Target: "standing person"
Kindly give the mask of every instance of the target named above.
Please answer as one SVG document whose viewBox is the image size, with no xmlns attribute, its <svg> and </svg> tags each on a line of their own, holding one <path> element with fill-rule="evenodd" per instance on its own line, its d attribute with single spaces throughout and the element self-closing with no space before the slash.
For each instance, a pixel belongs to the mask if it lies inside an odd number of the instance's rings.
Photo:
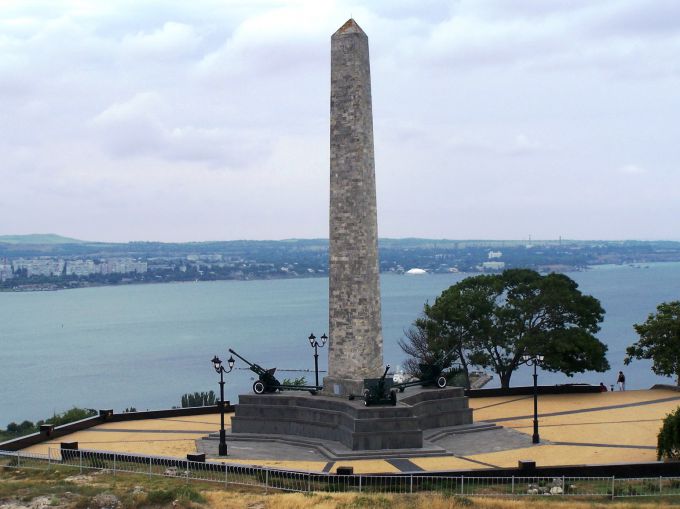
<svg viewBox="0 0 680 509">
<path fill-rule="evenodd" d="M 618 377 L 617 379 L 617 383 L 620 391 L 625 391 L 625 376 L 622 371 L 619 371 Z"/>
</svg>

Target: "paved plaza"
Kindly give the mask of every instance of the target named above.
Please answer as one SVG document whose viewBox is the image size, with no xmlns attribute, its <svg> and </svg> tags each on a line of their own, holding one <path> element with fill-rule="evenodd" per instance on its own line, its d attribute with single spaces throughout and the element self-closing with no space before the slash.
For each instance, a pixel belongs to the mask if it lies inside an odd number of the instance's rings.
<svg viewBox="0 0 680 509">
<path fill-rule="evenodd" d="M 406 471 L 433 471 L 516 466 L 518 460 L 534 459 L 538 466 L 617 463 L 655 461 L 656 437 L 664 417 L 680 405 L 680 392 L 659 389 L 595 394 L 547 395 L 539 397 L 539 413 L 541 444 L 531 444 L 533 412 L 532 396 L 520 396 L 470 399 L 470 407 L 474 409 L 474 422 L 494 422 L 502 428 L 447 437 L 436 444 L 450 452 L 445 456 L 400 458 L 393 454 L 387 459 L 371 459 L 331 461 L 313 448 L 270 442 L 228 441 L 229 453 L 228 462 L 260 465 L 308 471 L 334 471 L 338 465 L 353 466 L 356 473 L 384 473 Z M 211 442 L 202 439 L 219 430 L 219 414 L 109 423 L 27 448 L 26 452 L 47 453 L 48 448 L 59 449 L 59 443 L 77 441 L 80 448 L 186 458 L 187 453 L 195 453 Z"/>
</svg>

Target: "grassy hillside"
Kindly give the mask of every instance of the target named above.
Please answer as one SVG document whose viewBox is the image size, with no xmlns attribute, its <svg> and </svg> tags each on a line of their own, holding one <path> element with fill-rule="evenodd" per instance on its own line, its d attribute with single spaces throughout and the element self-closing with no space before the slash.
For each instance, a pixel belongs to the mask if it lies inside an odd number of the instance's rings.
<svg viewBox="0 0 680 509">
<path fill-rule="evenodd" d="M 83 241 L 54 234 L 29 234 L 27 235 L 0 235 L 0 242 L 4 243 L 13 244 L 80 244 L 85 242 Z"/>
</svg>

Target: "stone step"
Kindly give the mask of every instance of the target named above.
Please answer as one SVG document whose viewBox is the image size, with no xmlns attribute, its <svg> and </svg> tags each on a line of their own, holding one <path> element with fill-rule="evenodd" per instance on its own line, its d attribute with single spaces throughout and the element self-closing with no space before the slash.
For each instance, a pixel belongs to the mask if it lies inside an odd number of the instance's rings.
<svg viewBox="0 0 680 509">
<path fill-rule="evenodd" d="M 305 437 L 286 435 L 276 435 L 272 434 L 264 436 L 259 434 L 240 433 L 236 435 L 229 434 L 227 438 L 227 442 L 247 442 L 251 441 L 280 443 L 315 449 L 330 460 L 335 461 L 347 460 L 405 458 L 414 457 L 433 457 L 450 456 L 449 452 L 442 448 L 437 446 L 420 447 L 408 449 L 354 450 L 350 450 L 340 443 L 336 442 Z M 219 441 L 219 433 L 211 433 L 205 440 Z"/>
<path fill-rule="evenodd" d="M 403 405 L 389 406 L 374 406 L 366 407 L 361 400 L 351 401 L 347 399 L 323 397 L 324 396 L 302 397 L 295 395 L 288 395 L 283 393 L 275 394 L 251 395 L 240 395 L 237 407 L 249 405 L 258 406 L 268 405 L 280 407 L 302 407 L 342 412 L 357 418 L 376 418 L 398 416 L 407 417 L 412 414 L 409 406 Z"/>
<path fill-rule="evenodd" d="M 469 424 L 433 429 L 429 430 L 424 435 L 425 439 L 431 442 L 436 442 L 451 435 L 472 433 L 500 429 L 503 427 L 495 424 L 496 423 L 480 422 L 478 423 Z"/>
<path fill-rule="evenodd" d="M 312 422 L 281 417 L 274 419 L 258 419 L 240 418 L 235 415 L 232 419 L 232 434 L 246 433 L 288 435 L 302 436 L 337 441 L 342 443 L 352 450 L 373 449 L 394 449 L 402 447 L 412 448 L 422 446 L 422 431 L 418 429 L 395 429 L 395 423 L 376 423 L 371 430 L 357 431 L 341 426 L 337 426 L 321 422 Z"/>
<path fill-rule="evenodd" d="M 434 428 L 448 427 L 462 425 L 466 425 L 472 422 L 472 409 L 460 409 L 455 411 L 433 412 L 418 416 L 419 427 L 424 430 L 428 430 Z"/>
<path fill-rule="evenodd" d="M 407 388 L 404 393 L 398 393 L 398 401 L 399 401 L 411 406 L 424 401 L 429 401 L 441 399 L 462 398 L 465 396 L 463 388 L 457 387 L 447 387 L 443 388 Z"/>
<path fill-rule="evenodd" d="M 407 431 L 420 430 L 419 419 L 411 414 L 407 418 L 400 415 L 385 417 L 379 417 L 363 418 L 363 416 L 356 418 L 341 412 L 322 409 L 317 409 L 302 407 L 285 407 L 274 405 L 239 405 L 236 410 L 235 418 L 242 420 L 246 419 L 255 420 L 267 420 L 274 417 L 278 420 L 285 419 L 293 421 L 316 423 L 321 423 L 325 425 L 342 426 L 351 431 L 360 432 L 368 431 L 397 430 Z"/>
<path fill-rule="evenodd" d="M 469 408 L 467 398 L 461 397 L 462 398 L 441 399 L 422 401 L 412 405 L 414 413 L 419 414 L 430 412 L 435 412 L 456 411 Z"/>
</svg>

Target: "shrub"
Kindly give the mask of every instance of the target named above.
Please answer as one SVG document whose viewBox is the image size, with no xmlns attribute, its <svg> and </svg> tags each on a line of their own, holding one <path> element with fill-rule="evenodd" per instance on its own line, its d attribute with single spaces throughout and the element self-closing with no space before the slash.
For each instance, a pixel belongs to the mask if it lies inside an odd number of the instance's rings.
<svg viewBox="0 0 680 509">
<path fill-rule="evenodd" d="M 42 424 L 52 424 L 55 426 L 59 426 L 91 417 L 97 415 L 97 411 L 93 409 L 89 409 L 75 407 L 59 414 L 55 414 L 44 421 L 38 421 L 35 426 L 38 427 Z"/>
<path fill-rule="evenodd" d="M 215 393 L 211 390 L 207 392 L 201 392 L 187 393 L 181 396 L 181 407 L 184 408 L 192 407 L 209 406 L 217 405 L 217 401 Z"/>
<path fill-rule="evenodd" d="M 658 435 L 657 452 L 657 459 L 680 459 L 680 406 L 674 412 L 666 416 L 661 429 Z"/>
<path fill-rule="evenodd" d="M 307 384 L 306 378 L 303 376 L 301 377 L 292 379 L 286 378 L 282 381 L 282 385 L 293 386 L 306 386 Z"/>
</svg>

